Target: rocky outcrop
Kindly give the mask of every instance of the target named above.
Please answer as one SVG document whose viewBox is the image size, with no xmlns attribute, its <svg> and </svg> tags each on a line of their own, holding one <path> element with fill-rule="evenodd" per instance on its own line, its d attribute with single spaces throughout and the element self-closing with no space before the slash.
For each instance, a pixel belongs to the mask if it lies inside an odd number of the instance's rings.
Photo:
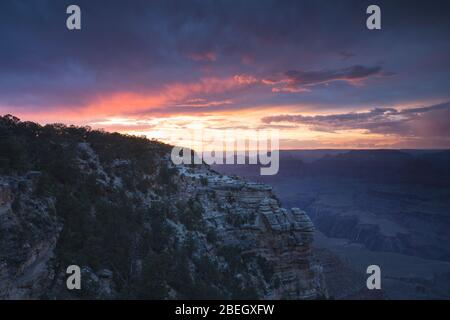
<svg viewBox="0 0 450 320">
<path fill-rule="evenodd" d="M 315 299 L 327 296 L 320 267 L 311 260 L 311 252 L 314 227 L 305 212 L 295 208 L 288 210 L 283 208 L 269 186 L 219 174 L 204 165 L 193 167 L 173 166 L 166 157 L 161 159 L 162 163 L 175 173 L 171 179 L 177 191 L 166 195 L 164 191 L 167 186 L 156 183 L 132 192 L 127 189 L 125 177 L 113 172 L 118 165 L 124 173 L 135 169 L 130 161 L 113 161 L 112 168 L 105 169 L 99 157 L 87 143 L 81 143 L 78 148 L 85 155 L 76 162 L 82 171 L 94 177 L 98 190 L 106 188 L 120 189 L 141 208 L 152 207 L 156 203 L 171 201 L 170 210 L 177 211 L 175 204 L 185 203 L 188 198 L 201 206 L 201 223 L 204 227 L 191 230 L 178 218 L 169 216 L 166 221 L 173 231 L 170 242 L 185 242 L 190 237 L 197 247 L 185 263 L 192 274 L 196 272 L 195 261 L 205 257 L 221 270 L 238 270 L 229 267 L 229 260 L 238 259 L 244 267 L 229 276 L 233 279 L 242 279 L 242 290 L 253 288 L 259 298 L 276 299 Z M 51 298 L 70 299 L 80 297 L 65 290 L 65 265 L 61 265 L 58 248 L 65 222 L 57 208 L 54 197 L 37 194 L 37 187 L 43 176 L 40 172 L 33 171 L 23 175 L 2 176 L 0 183 L 0 299 L 24 299 Z M 120 298 L 119 287 L 131 287 L 134 280 L 142 278 L 143 256 L 149 253 L 138 248 L 148 246 L 143 239 L 154 230 L 147 222 L 133 232 L 136 244 L 130 245 L 130 272 L 125 277 L 114 270 L 103 268 L 96 269 L 92 265 L 82 264 L 83 287 L 89 290 L 84 292 L 83 298 Z M 180 298 L 179 290 L 167 283 L 169 298 Z M 236 248 L 235 257 L 224 258 L 224 248 Z M 85 219 L 96 219 L 95 209 L 91 208 Z M 206 236 L 213 230 L 218 238 L 213 241 Z M 146 175 L 147 181 L 156 178 Z M 221 283 L 208 285 L 218 287 Z"/>
<path fill-rule="evenodd" d="M 203 170 L 198 168 L 194 176 L 182 168 L 183 176 L 196 179 L 203 178 L 208 180 L 208 185 L 202 189 L 202 202 L 206 208 L 205 217 L 219 232 L 220 237 L 224 243 L 235 245 L 243 249 L 243 253 L 251 253 L 264 258 L 274 268 L 274 277 L 279 283 L 276 288 L 269 284 L 264 298 L 278 299 L 282 298 L 293 299 L 314 299 L 328 296 L 323 280 L 320 266 L 311 261 L 311 245 L 313 241 L 314 227 L 307 214 L 298 208 L 287 210 L 281 207 L 279 201 L 268 185 L 250 182 L 234 177 L 216 175 L 204 166 Z M 198 187 L 189 180 L 184 189 L 188 193 L 194 192 Z M 214 201 L 210 200 L 210 190 L 214 190 Z M 182 193 L 180 197 L 186 197 Z"/>
</svg>

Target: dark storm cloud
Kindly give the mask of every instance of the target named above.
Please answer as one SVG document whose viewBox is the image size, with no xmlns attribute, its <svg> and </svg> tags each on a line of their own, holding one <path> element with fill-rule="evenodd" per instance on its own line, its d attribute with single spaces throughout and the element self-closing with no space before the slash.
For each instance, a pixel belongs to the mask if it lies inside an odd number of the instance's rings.
<svg viewBox="0 0 450 320">
<path fill-rule="evenodd" d="M 357 65 L 349 67 L 335 70 L 307 71 L 300 71 L 296 70 L 288 71 L 282 75 L 275 78 L 264 79 L 263 82 L 270 85 L 281 85 L 280 90 L 287 90 L 285 91 L 294 90 L 304 87 L 308 87 L 320 84 L 328 83 L 334 81 L 342 81 L 351 83 L 361 81 L 373 75 L 380 74 L 381 70 L 380 66 L 369 67 Z"/>
<path fill-rule="evenodd" d="M 336 70 L 312 71 L 313 72 L 295 71 L 289 71 L 285 73 L 289 81 L 294 85 L 300 86 L 303 85 L 309 85 L 321 83 L 338 80 L 350 81 L 363 79 L 376 74 L 381 71 L 381 67 L 378 66 L 374 67 L 368 67 L 357 65 L 359 66 L 352 66 L 347 68 Z"/>
<path fill-rule="evenodd" d="M 313 130 L 319 131 L 334 132 L 338 130 L 344 130 L 363 129 L 370 133 L 387 134 L 392 134 L 406 136 L 439 137 L 450 137 L 450 127 L 448 124 L 450 117 L 450 102 L 424 107 L 399 110 L 394 108 L 375 108 L 366 112 L 356 112 L 337 114 L 309 116 L 297 115 L 279 115 L 262 118 L 262 122 L 267 124 L 282 123 L 294 123 L 308 126 Z"/>
</svg>

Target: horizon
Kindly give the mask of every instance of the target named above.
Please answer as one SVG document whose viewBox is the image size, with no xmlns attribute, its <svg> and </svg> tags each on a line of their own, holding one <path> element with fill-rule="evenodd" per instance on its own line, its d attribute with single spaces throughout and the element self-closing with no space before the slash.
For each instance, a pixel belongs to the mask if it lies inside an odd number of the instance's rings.
<svg viewBox="0 0 450 320">
<path fill-rule="evenodd" d="M 324 151 L 322 152 L 331 151 L 365 151 L 363 150 L 372 151 L 381 151 L 385 150 L 390 151 L 419 151 L 436 152 L 449 151 L 450 147 L 448 148 L 310 148 L 288 149 L 273 149 L 273 151 L 285 152 L 294 151 Z M 170 144 L 166 142 L 158 140 L 148 136 L 142 135 L 137 135 L 130 133 L 126 133 L 115 131 L 108 131 L 101 127 L 99 128 L 91 128 L 92 130 L 96 130 L 111 133 L 123 134 L 141 138 L 143 137 L 150 141 L 154 140 L 165 143 Z M 62 124 L 57 122 L 53 123 L 49 123 L 43 124 L 38 122 L 30 121 L 41 126 L 49 125 Z M 0 117 L 11 116 L 16 117 L 12 114 L 7 114 L 1 115 L 0 113 Z M 22 122 L 28 122 L 28 120 L 15 117 Z M 253 151 L 258 151 L 253 149 L 245 149 L 244 152 Z M 72 125 L 69 123 L 61 123 L 65 125 L 70 126 Z M 227 150 L 223 149 L 224 150 L 216 150 L 219 151 L 224 152 Z M 235 152 L 239 152 L 243 150 L 235 150 Z M 182 145 L 179 147 L 187 147 Z M 80 128 L 84 126 L 79 125 Z"/>
</svg>

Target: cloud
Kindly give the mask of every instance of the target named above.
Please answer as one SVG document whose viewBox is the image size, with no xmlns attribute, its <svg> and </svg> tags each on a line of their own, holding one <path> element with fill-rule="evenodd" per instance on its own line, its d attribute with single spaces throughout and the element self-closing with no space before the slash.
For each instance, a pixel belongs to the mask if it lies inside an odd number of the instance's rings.
<svg viewBox="0 0 450 320">
<path fill-rule="evenodd" d="M 194 98 L 196 99 L 191 99 L 184 102 L 174 106 L 177 107 L 194 107 L 201 108 L 214 107 L 221 106 L 230 105 L 234 102 L 231 100 L 220 100 L 214 101 L 216 100 L 208 101 L 207 99 L 199 98 Z"/>
<path fill-rule="evenodd" d="M 238 74 L 240 75 L 235 75 L 234 78 L 235 81 L 240 84 L 251 85 L 259 82 L 259 80 L 255 77 L 250 75 L 244 74 Z"/>
<path fill-rule="evenodd" d="M 210 51 L 208 52 L 200 52 L 188 53 L 187 56 L 188 58 L 198 62 L 213 62 L 217 60 L 217 56 L 216 53 Z"/>
<path fill-rule="evenodd" d="M 402 109 L 390 108 L 377 108 L 364 112 L 356 112 L 337 114 L 308 116 L 300 115 L 278 115 L 261 118 L 262 122 L 266 124 L 283 123 L 294 123 L 298 125 L 304 125 L 315 131 L 334 132 L 341 130 L 364 130 L 369 133 L 388 135 L 396 135 L 406 137 L 421 137 L 423 138 L 442 137 L 450 140 L 450 127 L 447 120 L 450 119 L 450 102 L 440 104 L 417 108 Z"/>
<path fill-rule="evenodd" d="M 442 64 L 446 61 L 446 48 L 438 45 L 445 42 L 439 36 L 449 25 L 444 3 L 437 8 L 420 3 L 408 6 L 408 11 L 400 4 L 383 3 L 392 15 L 407 12 L 411 20 L 424 19 L 420 28 L 411 28 L 407 21 L 399 19 L 391 28 L 392 33 L 384 33 L 375 39 L 368 38 L 366 26 L 353 23 L 360 18 L 363 4 L 355 0 L 336 5 L 314 1 L 247 0 L 239 4 L 225 0 L 218 0 L 206 3 L 202 1 L 156 1 L 134 0 L 132 5 L 122 1 L 76 1 L 82 10 L 82 31 L 70 33 L 65 26 L 65 9 L 71 2 L 67 0 L 30 2 L 9 0 L 2 0 L 0 14 L 0 43 L 8 43 L 0 51 L 0 104 L 33 109 L 58 107 L 70 101 L 72 105 L 83 104 L 100 96 L 122 91 L 139 93 L 148 90 L 159 90 L 166 85 L 175 82 L 191 82 L 206 76 L 224 77 L 242 73 L 255 74 L 270 74 L 275 70 L 291 70 L 273 80 L 282 82 L 273 88 L 273 92 L 304 92 L 306 87 L 339 80 L 353 83 L 377 71 L 363 65 L 378 64 L 380 54 L 388 60 L 392 56 L 391 66 L 399 66 L 398 56 L 402 57 L 400 62 L 411 60 L 418 55 L 427 57 L 427 61 L 433 56 L 431 50 L 442 54 Z M 404 41 L 410 43 L 409 31 L 420 40 L 421 50 L 410 50 L 406 59 Z M 362 65 L 342 69 L 342 59 L 336 53 L 346 57 L 354 55 Z M 396 34 L 396 46 L 386 55 L 385 44 L 391 41 L 390 34 Z M 445 78 L 430 91 L 448 92 Z M 298 71 L 299 62 L 305 65 L 304 70 L 317 68 L 325 63 L 328 69 L 320 71 Z M 414 82 L 410 66 L 405 65 L 408 81 Z M 423 77 L 429 71 L 413 66 Z M 430 10 L 422 17 L 423 9 Z M 399 24 L 408 26 L 398 30 Z M 269 90 L 264 98 L 271 98 Z"/>
<path fill-rule="evenodd" d="M 339 56 L 343 59 L 341 60 L 346 60 L 355 56 L 355 54 L 351 52 L 344 50 L 338 52 Z"/>
<path fill-rule="evenodd" d="M 308 88 L 316 85 L 325 84 L 335 81 L 343 81 L 352 84 L 358 84 L 371 76 L 378 75 L 382 75 L 380 66 L 369 67 L 360 65 L 356 65 L 339 69 L 334 69 L 315 71 L 309 71 L 293 70 L 285 72 L 285 73 L 271 78 L 263 79 L 262 82 L 267 85 L 274 86 L 272 91 L 277 92 L 298 92 L 309 91 Z"/>
</svg>

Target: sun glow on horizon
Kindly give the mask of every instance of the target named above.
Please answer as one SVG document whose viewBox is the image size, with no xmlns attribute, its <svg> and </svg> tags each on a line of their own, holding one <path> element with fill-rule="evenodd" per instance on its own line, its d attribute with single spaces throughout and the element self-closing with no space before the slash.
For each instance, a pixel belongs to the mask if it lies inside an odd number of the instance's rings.
<svg viewBox="0 0 450 320">
<path fill-rule="evenodd" d="M 305 104 L 299 113 L 299 105 L 288 105 L 253 107 L 234 110 L 232 108 L 216 111 L 173 113 L 145 113 L 141 114 L 132 112 L 117 112 L 116 107 L 119 101 L 114 102 L 109 108 L 106 101 L 114 101 L 115 97 L 125 97 L 117 94 L 112 98 L 106 99 L 97 107 L 93 104 L 84 109 L 59 109 L 45 113 L 20 111 L 18 116 L 25 120 L 37 121 L 41 123 L 64 123 L 91 127 L 107 131 L 146 137 L 168 143 L 173 142 L 171 137 L 181 135 L 188 130 L 258 130 L 280 130 L 280 149 L 316 149 L 331 148 L 336 149 L 399 148 L 415 148 L 418 139 L 391 134 L 376 133 L 363 129 L 315 127 L 307 124 L 287 121 L 281 121 L 274 123 L 264 122 L 263 119 L 272 115 L 283 115 L 307 117 L 324 117 L 345 114 L 343 110 L 335 111 L 328 109 L 323 110 L 312 105 Z M 421 107 L 428 104 L 421 102 L 411 102 L 395 107 L 399 112 Z M 407 120 L 403 114 L 394 114 L 385 117 L 393 121 Z M 350 112 L 346 114 L 367 113 L 374 109 L 368 108 Z M 136 100 L 131 99 L 120 102 L 125 105 L 135 104 Z M 192 144 L 200 148 L 199 143 L 192 140 Z M 141 98 L 142 106 L 147 100 Z M 432 145 L 428 147 L 440 147 Z"/>
</svg>

